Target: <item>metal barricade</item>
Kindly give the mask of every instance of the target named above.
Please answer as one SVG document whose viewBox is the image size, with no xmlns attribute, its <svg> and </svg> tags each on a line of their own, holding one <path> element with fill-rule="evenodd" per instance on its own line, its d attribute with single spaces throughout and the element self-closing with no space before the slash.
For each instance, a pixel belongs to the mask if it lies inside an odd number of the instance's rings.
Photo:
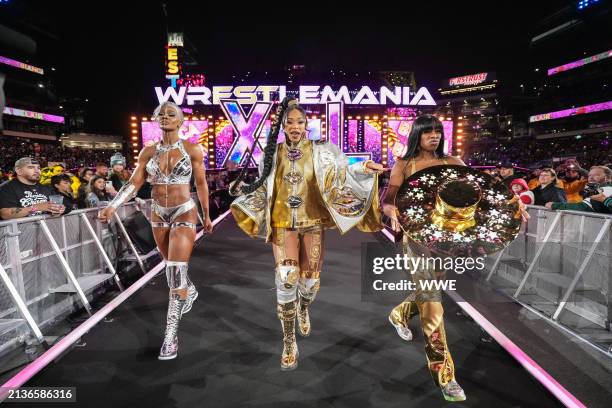
<svg viewBox="0 0 612 408">
<path fill-rule="evenodd" d="M 135 202 L 124 204 L 117 212 L 115 225 L 103 224 L 97 220 L 98 209 L 76 210 L 62 217 L 39 216 L 5 221 L 0 221 L 0 355 L 24 342 L 45 342 L 43 331 L 68 314 L 82 308 L 91 314 L 90 302 L 94 290 L 110 282 L 121 290 L 125 289 L 117 272 L 118 260 L 135 260 L 144 272 L 143 255 L 137 252 L 121 221 L 137 211 Z M 117 232 L 126 243 L 129 250 L 120 253 L 116 236 Z M 141 201 L 145 213 L 150 220 L 150 200 Z"/>
<path fill-rule="evenodd" d="M 559 323 L 582 336 L 590 337 L 593 342 L 611 343 L 610 324 L 612 313 L 611 297 L 612 257 L 612 216 L 593 212 L 553 211 L 543 207 L 527 206 L 531 219 L 525 224 L 516 240 L 502 251 L 488 258 L 486 279 L 495 287 L 523 304 L 530 306 L 555 323 Z"/>
</svg>

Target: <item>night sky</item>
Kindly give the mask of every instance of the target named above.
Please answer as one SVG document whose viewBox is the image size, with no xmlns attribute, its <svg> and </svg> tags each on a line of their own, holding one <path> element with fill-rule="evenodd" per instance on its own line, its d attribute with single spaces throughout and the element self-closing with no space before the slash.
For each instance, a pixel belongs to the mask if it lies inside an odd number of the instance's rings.
<svg viewBox="0 0 612 408">
<path fill-rule="evenodd" d="M 239 3 L 221 2 L 227 8 L 196 2 L 166 2 L 167 19 L 160 1 L 138 2 L 91 1 L 81 2 L 46 1 L 42 2 L 13 0 L 0 21 L 17 20 L 22 27 L 30 24 L 43 29 L 29 31 L 39 44 L 37 59 L 46 65 L 57 67 L 55 81 L 59 95 L 87 97 L 90 101 L 89 132 L 125 134 L 129 112 L 150 112 L 157 103 L 152 86 L 163 85 L 163 49 L 167 31 L 183 31 L 207 77 L 207 85 L 221 84 L 232 73 L 251 71 L 281 71 L 286 65 L 305 64 L 311 70 L 324 72 L 334 68 L 355 71 L 403 70 L 414 71 L 419 85 L 437 88 L 441 80 L 448 77 L 486 71 L 510 72 L 522 70 L 528 63 L 526 55 L 535 22 L 574 2 L 564 1 L 484 2 L 371 2 L 373 7 L 355 7 L 353 2 L 341 5 L 337 2 L 261 2 L 262 6 L 241 9 Z"/>
</svg>

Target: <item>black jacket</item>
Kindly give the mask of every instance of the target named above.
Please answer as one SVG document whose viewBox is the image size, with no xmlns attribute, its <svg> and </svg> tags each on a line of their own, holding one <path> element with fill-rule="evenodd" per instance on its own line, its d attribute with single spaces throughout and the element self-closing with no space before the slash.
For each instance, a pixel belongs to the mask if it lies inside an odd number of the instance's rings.
<svg viewBox="0 0 612 408">
<path fill-rule="evenodd" d="M 563 203 L 567 202 L 566 194 L 564 190 L 560 188 L 556 187 L 554 182 L 543 188 L 540 185 L 532 190 L 535 199 L 534 201 L 534 205 L 543 206 L 549 202 L 559 202 Z"/>
</svg>

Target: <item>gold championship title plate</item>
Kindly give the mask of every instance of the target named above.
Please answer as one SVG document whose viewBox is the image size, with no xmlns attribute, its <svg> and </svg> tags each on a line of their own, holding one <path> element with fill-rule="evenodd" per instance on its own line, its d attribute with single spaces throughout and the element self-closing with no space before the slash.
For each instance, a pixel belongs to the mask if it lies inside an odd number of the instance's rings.
<svg viewBox="0 0 612 408">
<path fill-rule="evenodd" d="M 487 174 L 465 166 L 453 165 L 442 165 L 427 168 L 415 173 L 406 179 L 398 191 L 396 198 L 396 205 L 400 213 L 398 218 L 404 232 L 414 241 L 434 251 L 460 256 L 464 256 L 471 253 L 490 254 L 503 248 L 515 239 L 521 227 L 521 218 L 518 199 L 503 183 L 497 181 Z"/>
</svg>

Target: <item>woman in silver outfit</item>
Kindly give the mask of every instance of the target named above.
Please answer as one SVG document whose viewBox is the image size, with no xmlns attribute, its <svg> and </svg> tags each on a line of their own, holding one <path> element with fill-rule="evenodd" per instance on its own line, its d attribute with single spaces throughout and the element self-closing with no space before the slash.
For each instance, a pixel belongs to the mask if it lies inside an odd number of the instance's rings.
<svg viewBox="0 0 612 408">
<path fill-rule="evenodd" d="M 155 110 L 154 115 L 162 131 L 162 139 L 154 145 L 144 147 L 139 156 L 137 165 L 131 178 L 121 189 L 109 205 L 99 213 L 99 218 L 103 223 L 112 219 L 117 208 L 133 197 L 145 182 L 147 178 L 153 187 L 152 224 L 154 236 L 159 250 L 166 261 L 166 276 L 170 290 L 165 335 L 159 356 L 159 360 L 168 360 L 177 357 L 178 343 L 177 333 L 181 316 L 189 311 L 198 295 L 196 288 L 188 276 L 188 263 L 196 237 L 197 207 L 190 194 L 190 179 L 194 176 L 199 201 L 203 210 L 205 232 L 212 232 L 212 225 L 209 215 L 209 205 L 208 190 L 203 162 L 203 151 L 201 147 L 179 139 L 178 132 L 183 122 L 183 113 L 175 103 L 164 102 Z"/>
</svg>

